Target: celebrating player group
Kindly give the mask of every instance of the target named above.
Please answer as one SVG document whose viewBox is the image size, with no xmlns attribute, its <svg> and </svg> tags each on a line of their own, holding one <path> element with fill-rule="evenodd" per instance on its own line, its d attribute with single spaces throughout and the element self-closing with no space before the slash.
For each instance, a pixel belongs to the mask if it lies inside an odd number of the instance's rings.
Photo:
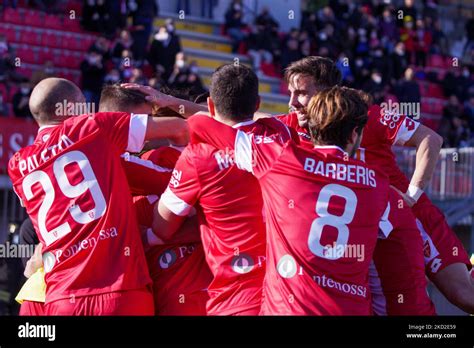
<svg viewBox="0 0 474 348">
<path fill-rule="evenodd" d="M 59 113 L 57 105 L 85 103 L 84 94 L 69 80 L 54 78 L 43 79 L 33 90 L 28 106 L 40 128 L 33 144 L 18 151 L 9 161 L 9 173 L 14 189 L 26 209 L 40 242 L 28 267 L 30 277 L 19 294 L 22 315 L 354 315 L 437 315 L 426 289 L 429 278 L 450 302 L 467 312 L 474 313 L 474 285 L 467 253 L 439 210 L 423 192 L 434 171 L 442 143 L 441 136 L 409 117 L 392 113 L 375 104 L 364 92 L 341 86 L 341 73 L 330 59 L 311 55 L 293 63 L 284 71 L 290 94 L 290 114 L 278 116 L 260 113 L 257 74 L 242 64 L 221 65 L 212 75 L 209 96 L 192 103 L 137 84 L 108 85 L 103 88 L 98 113 L 81 115 Z M 398 169 L 392 145 L 416 147 L 416 168 L 410 180 Z"/>
</svg>

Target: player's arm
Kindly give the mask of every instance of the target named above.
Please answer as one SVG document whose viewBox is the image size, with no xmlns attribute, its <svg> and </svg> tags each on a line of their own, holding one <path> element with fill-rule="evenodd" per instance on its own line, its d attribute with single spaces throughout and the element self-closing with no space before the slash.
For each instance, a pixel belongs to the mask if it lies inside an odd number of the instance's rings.
<svg viewBox="0 0 474 348">
<path fill-rule="evenodd" d="M 202 105 L 168 95 L 158 91 L 149 86 L 145 86 L 137 84 L 131 83 L 126 83 L 121 85 L 122 87 L 127 88 L 138 90 L 147 95 L 146 99 L 160 107 L 168 107 L 182 115 L 183 117 L 187 118 L 194 114 L 204 112 L 208 112 L 208 109 L 206 105 Z"/>
<path fill-rule="evenodd" d="M 181 146 L 185 146 L 189 141 L 189 133 L 188 126 L 186 121 L 180 118 L 174 117 L 155 117 L 149 116 L 148 118 L 146 130 L 145 135 L 145 141 L 164 139 L 168 139 L 173 145 Z"/>
<path fill-rule="evenodd" d="M 156 236 L 160 239 L 166 242 L 174 238 L 176 233 L 180 228 L 186 220 L 186 216 L 180 216 L 174 213 L 160 200 L 156 205 L 154 210 L 153 225 L 153 231 Z M 153 238 L 148 238 L 150 244 L 152 245 L 151 240 Z"/>
<path fill-rule="evenodd" d="M 416 147 L 416 167 L 411 179 L 409 188 L 407 194 L 412 200 L 413 205 L 424 191 L 421 191 L 425 188 L 431 178 L 437 163 L 440 151 L 443 141 L 442 137 L 432 130 L 424 125 L 420 124 L 410 138 L 402 145 L 409 147 Z"/>
</svg>

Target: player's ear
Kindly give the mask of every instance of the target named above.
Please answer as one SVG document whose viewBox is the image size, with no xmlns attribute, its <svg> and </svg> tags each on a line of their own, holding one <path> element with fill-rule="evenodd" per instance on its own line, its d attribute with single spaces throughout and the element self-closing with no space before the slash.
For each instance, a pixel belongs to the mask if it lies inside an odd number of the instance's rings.
<svg viewBox="0 0 474 348">
<path fill-rule="evenodd" d="M 211 98 L 209 97 L 208 96 L 207 101 L 209 112 L 213 118 L 214 116 L 215 118 L 215 106 Z"/>
</svg>

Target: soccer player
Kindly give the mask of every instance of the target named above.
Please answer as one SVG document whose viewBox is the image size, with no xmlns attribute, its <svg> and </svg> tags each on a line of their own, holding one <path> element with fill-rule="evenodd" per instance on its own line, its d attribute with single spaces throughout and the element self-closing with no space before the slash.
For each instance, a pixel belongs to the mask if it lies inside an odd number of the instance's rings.
<svg viewBox="0 0 474 348">
<path fill-rule="evenodd" d="M 153 281 L 153 293 L 156 315 L 206 315 L 206 305 L 208 298 L 207 289 L 212 277 L 206 262 L 203 249 L 196 226 L 195 238 L 180 241 L 175 238 L 165 243 L 154 245 L 147 243 L 146 256 L 151 277 Z M 181 153 L 177 148 L 164 146 L 148 151 L 138 157 L 128 153 L 122 155 L 122 162 L 133 197 L 133 202 L 139 225 L 151 228 L 153 219 L 153 208 L 159 197 L 165 190 L 171 177 L 171 173 Z M 139 91 L 131 89 L 127 89 L 117 85 L 109 85 L 102 88 L 99 111 L 104 112 L 136 112 L 148 114 L 161 114 L 161 110 L 154 110 L 154 105 L 145 99 L 146 95 Z M 170 109 L 166 113 L 171 114 Z"/>
<path fill-rule="evenodd" d="M 206 308 L 209 315 L 258 315 L 261 307 L 262 287 L 265 269 L 266 242 L 264 220 L 262 213 L 263 205 L 260 187 L 256 179 L 248 173 L 240 170 L 232 164 L 232 155 L 228 152 L 218 150 L 208 144 L 194 144 L 186 147 L 178 160 L 168 187 L 160 199 L 160 215 L 155 211 L 156 219 L 153 228 L 160 238 L 166 240 L 173 237 L 194 205 L 197 210 L 201 235 L 207 261 L 214 277 L 208 289 L 210 299 Z M 258 82 L 256 76 L 248 69 L 230 75 L 223 71 L 214 73 L 211 88 L 211 96 L 220 102 L 222 112 L 230 124 L 238 124 L 254 113 L 258 97 Z"/>
<path fill-rule="evenodd" d="M 18 151 L 9 161 L 9 173 L 15 191 L 26 208 L 41 241 L 46 284 L 45 315 L 153 315 L 153 299 L 149 288 L 151 284 L 135 215 L 132 211 L 132 199 L 120 161 L 119 155 L 127 150 L 135 152 L 141 150 L 145 140 L 180 136 L 185 142 L 188 136 L 186 123 L 182 119 L 172 118 L 155 119 L 147 115 L 120 113 L 101 113 L 76 115 L 75 110 L 84 110 L 85 99 L 79 88 L 67 79 L 49 78 L 40 82 L 34 89 L 30 98 L 29 107 L 40 128 L 33 144 Z"/>
<path fill-rule="evenodd" d="M 263 289 L 261 315 L 371 315 L 371 310 L 368 283 L 368 272 L 379 229 L 379 224 L 388 203 L 388 179 L 362 162 L 351 159 L 349 155 L 357 149 L 367 117 L 367 107 L 356 91 L 345 88 L 336 88 L 314 98 L 311 116 L 315 148 L 308 150 L 297 146 L 288 128 L 276 119 L 251 120 L 258 107 L 258 79 L 249 68 L 229 64 L 221 67 L 213 74 L 209 101 L 209 111 L 214 118 L 198 115 L 188 119 L 196 144 L 187 146 L 206 148 L 217 160 L 218 166 L 235 168 L 232 163 L 254 175 L 260 183 L 264 200 L 267 232 L 267 268 Z M 169 191 L 160 199 L 154 232 L 163 237 L 162 229 L 176 222 L 179 211 L 174 208 L 188 205 L 182 192 L 183 176 L 170 183 Z M 228 153 L 226 159 L 206 141 L 222 149 L 233 148 L 236 153 Z M 246 112 L 237 120 L 233 117 L 232 108 L 244 106 Z M 248 192 L 248 188 L 237 181 L 242 196 Z M 186 159 L 188 164 L 201 159 L 194 154 Z M 223 182 L 230 190 L 237 184 Z M 246 100 L 238 100 L 245 94 Z"/>
<path fill-rule="evenodd" d="M 469 274 L 470 264 L 469 259 L 461 243 L 447 224 L 441 211 L 430 202 L 423 189 L 430 179 L 436 164 L 442 140 L 435 132 L 408 117 L 388 113 L 376 105 L 369 109 L 369 119 L 358 156 L 370 165 L 379 165 L 389 176 L 391 185 L 398 189 L 405 202 L 392 204 L 390 221 L 394 224 L 395 232 L 399 230 L 412 231 L 414 223 L 406 224 L 410 218 L 406 206 L 410 206 L 417 219 L 416 223 L 421 232 L 424 244 L 424 260 L 426 274 L 450 301 L 465 311 L 474 313 L 474 287 Z M 392 233 L 392 238 L 380 242 L 379 252 L 375 251 L 375 260 L 383 271 L 378 274 L 384 278 L 383 291 L 388 297 L 379 299 L 378 314 L 433 314 L 432 304 L 427 301 L 424 278 L 420 273 L 420 257 L 423 253 L 419 245 L 421 241 L 410 233 Z M 341 75 L 332 61 L 322 57 L 307 57 L 290 65 L 285 74 L 291 96 L 290 105 L 295 112 L 279 117 L 281 121 L 297 130 L 303 144 L 310 146 L 307 109 L 310 98 L 323 88 L 330 87 L 340 83 Z M 393 144 L 417 148 L 416 168 L 410 182 L 398 167 L 394 154 L 391 148 Z M 397 257 L 397 250 L 404 253 Z"/>
</svg>

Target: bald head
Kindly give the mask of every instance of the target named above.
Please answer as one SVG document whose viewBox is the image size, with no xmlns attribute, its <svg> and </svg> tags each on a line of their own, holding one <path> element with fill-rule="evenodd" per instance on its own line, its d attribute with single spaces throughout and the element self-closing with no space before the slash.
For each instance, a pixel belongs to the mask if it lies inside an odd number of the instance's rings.
<svg viewBox="0 0 474 348">
<path fill-rule="evenodd" d="M 68 108 L 71 105 L 85 104 L 85 98 L 82 92 L 75 84 L 68 80 L 60 78 L 46 78 L 37 84 L 33 90 L 29 102 L 29 107 L 32 114 L 35 119 L 40 126 L 59 123 L 68 117 L 76 115 L 66 112 L 69 110 L 74 110 L 77 108 Z M 66 110 L 63 106 L 67 106 Z"/>
</svg>

